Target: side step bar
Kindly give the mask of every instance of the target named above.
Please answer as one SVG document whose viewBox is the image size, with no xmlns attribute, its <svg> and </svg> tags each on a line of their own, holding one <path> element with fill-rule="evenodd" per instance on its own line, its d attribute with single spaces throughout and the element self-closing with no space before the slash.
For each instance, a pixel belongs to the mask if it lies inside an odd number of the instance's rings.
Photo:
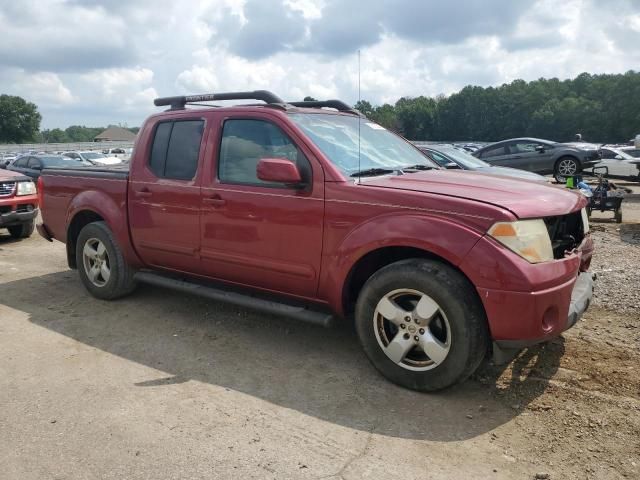
<svg viewBox="0 0 640 480">
<path fill-rule="evenodd" d="M 296 306 L 233 291 L 225 290 L 169 277 L 146 271 L 140 271 L 133 276 L 136 281 L 200 296 L 210 299 L 289 318 L 314 324 L 327 328 L 331 326 L 334 318 L 331 314 L 310 309 L 304 306 Z"/>
</svg>

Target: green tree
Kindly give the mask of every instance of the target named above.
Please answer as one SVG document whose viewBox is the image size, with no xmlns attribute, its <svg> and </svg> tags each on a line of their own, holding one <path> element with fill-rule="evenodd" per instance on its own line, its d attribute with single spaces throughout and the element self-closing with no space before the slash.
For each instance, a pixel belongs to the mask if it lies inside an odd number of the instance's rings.
<svg viewBox="0 0 640 480">
<path fill-rule="evenodd" d="M 42 118 L 35 104 L 29 102 L 18 96 L 13 96 L 2 94 L 0 97 L 0 143 L 23 143 L 33 141 L 39 130 L 40 124 Z"/>
</svg>

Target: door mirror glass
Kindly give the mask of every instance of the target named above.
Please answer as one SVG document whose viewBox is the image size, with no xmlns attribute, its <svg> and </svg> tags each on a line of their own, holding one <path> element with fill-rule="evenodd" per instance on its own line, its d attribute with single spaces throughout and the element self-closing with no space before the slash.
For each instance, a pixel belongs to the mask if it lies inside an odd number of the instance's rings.
<svg viewBox="0 0 640 480">
<path fill-rule="evenodd" d="M 536 145 L 535 150 L 541 153 L 545 151 L 545 147 L 542 145 Z"/>
<path fill-rule="evenodd" d="M 263 158 L 258 163 L 256 171 L 257 175 L 257 178 L 265 182 L 276 183 L 281 183 L 289 185 L 302 185 L 302 177 L 300 172 L 295 164 L 289 160 L 277 158 Z"/>
<path fill-rule="evenodd" d="M 459 169 L 460 167 L 454 162 L 449 162 L 444 165 L 446 169 Z"/>
</svg>

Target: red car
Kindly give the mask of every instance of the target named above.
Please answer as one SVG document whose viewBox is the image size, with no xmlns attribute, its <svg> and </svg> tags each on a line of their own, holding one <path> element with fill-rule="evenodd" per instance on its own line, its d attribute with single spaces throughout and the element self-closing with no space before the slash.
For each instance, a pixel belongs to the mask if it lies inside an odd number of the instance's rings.
<svg viewBox="0 0 640 480">
<path fill-rule="evenodd" d="M 139 131 L 129 171 L 93 168 L 45 170 L 40 178 L 43 224 L 38 226 L 41 236 L 66 242 L 69 266 L 77 269 L 87 290 L 98 298 L 113 299 L 130 293 L 140 281 L 324 325 L 335 319 L 353 318 L 364 350 L 376 368 L 395 383 L 422 391 L 442 389 L 468 378 L 488 352 L 505 358 L 505 352 L 554 338 L 573 325 L 588 307 L 592 293 L 592 276 L 587 272 L 593 251 L 583 197 L 567 190 L 516 179 L 470 172 L 441 170 L 408 142 L 367 119 L 340 101 L 287 103 L 268 91 L 162 98 L 155 102 L 171 108 L 148 119 Z M 266 104 L 207 108 L 185 108 L 187 103 L 254 98 Z"/>
<path fill-rule="evenodd" d="M 28 177 L 16 172 L 0 169 L 0 229 L 6 228 L 13 238 L 24 238 L 28 237 L 33 233 L 35 221 L 38 211 L 38 199 L 36 191 L 36 187 L 32 180 Z"/>
</svg>

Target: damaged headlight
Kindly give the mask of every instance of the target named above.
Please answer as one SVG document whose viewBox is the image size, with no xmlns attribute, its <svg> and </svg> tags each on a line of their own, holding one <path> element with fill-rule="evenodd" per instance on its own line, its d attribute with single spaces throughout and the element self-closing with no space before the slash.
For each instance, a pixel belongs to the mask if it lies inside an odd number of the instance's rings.
<svg viewBox="0 0 640 480">
<path fill-rule="evenodd" d="M 517 254 L 531 263 L 537 263 L 554 260 L 551 240 L 545 222 L 541 219 L 534 219 L 532 220 L 521 220 L 513 222 L 499 222 L 495 224 L 489 229 L 488 234 L 502 244 Z"/>
</svg>

